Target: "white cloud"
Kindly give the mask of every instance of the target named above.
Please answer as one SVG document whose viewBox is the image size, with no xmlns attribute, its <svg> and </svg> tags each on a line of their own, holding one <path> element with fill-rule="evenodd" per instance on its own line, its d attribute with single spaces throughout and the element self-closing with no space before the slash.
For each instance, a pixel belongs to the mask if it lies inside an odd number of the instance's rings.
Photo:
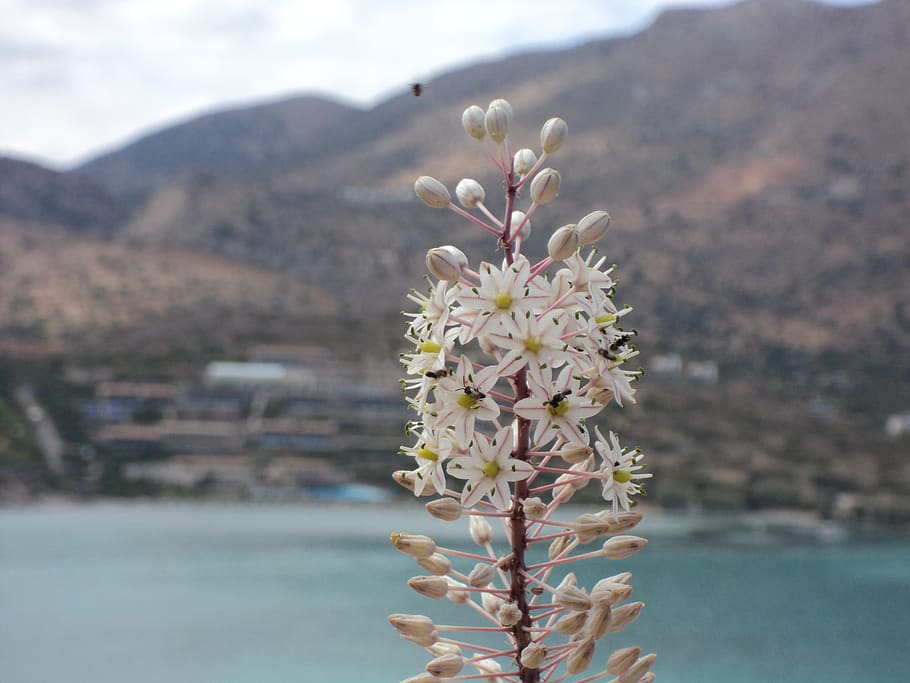
<svg viewBox="0 0 910 683">
<path fill-rule="evenodd" d="M 718 5 L 731 0 L 562 0 L 558 3 L 523 0 L 437 0 L 419 3 L 414 0 L 334 0 L 327 2 L 301 0 L 0 0 L 0 60 L 0 152 L 66 163 L 123 140 L 139 131 L 230 102 L 277 96 L 291 92 L 316 91 L 367 104 L 413 80 L 477 59 L 501 56 L 520 48 L 555 45 L 638 26 L 658 8 L 673 4 Z"/>
</svg>

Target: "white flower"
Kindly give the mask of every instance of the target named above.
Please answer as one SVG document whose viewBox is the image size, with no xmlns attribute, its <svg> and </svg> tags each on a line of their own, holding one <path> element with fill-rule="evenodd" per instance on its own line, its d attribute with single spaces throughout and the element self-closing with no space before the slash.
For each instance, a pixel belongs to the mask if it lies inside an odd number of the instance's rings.
<svg viewBox="0 0 910 683">
<path fill-rule="evenodd" d="M 414 485 L 415 496 L 421 496 L 429 484 L 437 494 L 441 494 L 445 491 L 446 485 L 443 464 L 450 454 L 452 448 L 452 444 L 445 431 L 428 428 L 424 428 L 418 436 L 417 444 L 410 447 L 402 447 L 402 453 L 414 457 L 418 468 L 412 472 L 415 474 Z"/>
<path fill-rule="evenodd" d="M 545 298 L 541 292 L 529 286 L 532 275 L 529 262 L 524 256 L 518 256 L 512 265 L 504 264 L 502 270 L 484 261 L 479 268 L 480 285 L 472 288 L 461 287 L 457 299 L 461 306 L 456 312 L 458 318 L 466 322 L 459 340 L 464 343 L 475 337 L 485 333 L 491 323 L 498 323 L 533 310 L 542 304 Z M 495 324 L 490 330 L 498 329 Z"/>
<path fill-rule="evenodd" d="M 557 367 L 563 365 L 570 355 L 563 337 L 566 324 L 566 317 L 563 310 L 557 310 L 539 317 L 529 314 L 518 316 L 503 325 L 503 331 L 489 336 L 499 348 L 506 351 L 498 367 L 498 375 L 503 376 L 511 376 L 527 364 L 530 373 L 538 378 L 538 383 L 544 384 L 539 374 L 542 366 Z"/>
<path fill-rule="evenodd" d="M 492 421 L 500 414 L 499 406 L 489 394 L 498 379 L 495 366 L 484 368 L 475 374 L 471 360 L 465 356 L 461 356 L 457 368 L 446 377 L 440 380 L 434 392 L 437 402 L 433 407 L 437 424 L 452 428 L 455 442 L 465 447 L 471 440 L 476 419 Z"/>
<path fill-rule="evenodd" d="M 637 464 L 643 456 L 637 451 L 628 451 L 621 448 L 616 433 L 609 432 L 609 445 L 599 429 L 595 428 L 596 433 L 595 448 L 603 460 L 600 470 L 600 477 L 603 482 L 603 496 L 606 501 L 612 501 L 613 511 L 621 510 L 628 511 L 631 505 L 630 496 L 641 493 L 643 488 L 639 481 L 654 476 L 649 473 L 639 473 L 644 466 Z"/>
<path fill-rule="evenodd" d="M 510 482 L 524 480 L 534 472 L 533 466 L 529 463 L 511 457 L 512 441 L 512 427 L 501 428 L 490 441 L 481 434 L 476 434 L 468 455 L 452 458 L 447 467 L 448 473 L 453 477 L 466 480 L 461 498 L 463 506 L 470 508 L 486 496 L 499 511 L 509 509 L 511 496 Z"/>
<path fill-rule="evenodd" d="M 550 382 L 551 372 L 549 367 L 541 369 L 539 379 L 529 374 L 528 383 L 532 395 L 515 403 L 514 412 L 521 417 L 535 421 L 534 442 L 537 447 L 543 447 L 561 435 L 568 441 L 587 445 L 590 441 L 590 435 L 583 425 L 584 420 L 600 412 L 603 408 L 590 398 L 579 396 L 580 381 L 572 376 L 572 366 L 566 366 L 555 382 Z"/>
</svg>

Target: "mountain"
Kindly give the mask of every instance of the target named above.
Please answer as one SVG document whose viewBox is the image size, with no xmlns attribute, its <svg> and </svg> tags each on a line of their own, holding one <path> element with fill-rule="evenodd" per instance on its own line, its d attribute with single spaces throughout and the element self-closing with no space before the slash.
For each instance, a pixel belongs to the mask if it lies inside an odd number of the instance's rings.
<svg viewBox="0 0 910 683">
<path fill-rule="evenodd" d="M 287 165 L 305 154 L 308 149 L 324 142 L 326 136 L 363 112 L 344 104 L 315 96 L 297 96 L 275 102 L 211 113 L 180 124 L 169 126 L 92 160 L 79 167 L 75 175 L 93 180 L 118 195 L 133 198 L 143 196 L 163 183 L 182 173 L 195 170 L 215 170 L 219 173 L 234 176 L 248 176 L 271 167 Z"/>
</svg>

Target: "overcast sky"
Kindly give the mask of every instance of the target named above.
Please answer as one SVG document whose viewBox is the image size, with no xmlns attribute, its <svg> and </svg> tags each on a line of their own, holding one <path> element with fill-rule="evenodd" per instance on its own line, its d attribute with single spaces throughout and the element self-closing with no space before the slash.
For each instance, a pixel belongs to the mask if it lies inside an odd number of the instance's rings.
<svg viewBox="0 0 910 683">
<path fill-rule="evenodd" d="M 407 84 L 482 59 L 501 56 L 529 47 L 560 47 L 598 36 L 636 30 L 650 21 L 658 9 L 672 5 L 711 6 L 730 4 L 729 0 L 413 0 L 0 0 L 0 154 L 32 159 L 61 168 L 154 129 L 230 103 L 250 102 L 302 92 L 317 92 L 367 106 L 406 88 Z M 832 4 L 857 4 L 859 0 L 824 0 Z"/>
</svg>

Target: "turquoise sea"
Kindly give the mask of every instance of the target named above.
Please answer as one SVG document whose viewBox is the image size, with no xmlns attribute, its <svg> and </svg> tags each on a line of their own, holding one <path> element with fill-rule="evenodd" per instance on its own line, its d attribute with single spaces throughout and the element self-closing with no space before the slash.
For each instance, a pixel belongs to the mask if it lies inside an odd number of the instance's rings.
<svg viewBox="0 0 910 683">
<path fill-rule="evenodd" d="M 447 523 L 429 519 L 420 507 L 238 506 L 199 504 L 96 504 L 0 509 L 0 680 L 4 683 L 393 683 L 419 672 L 427 658 L 421 649 L 399 638 L 385 620 L 391 612 L 425 613 L 440 621 L 473 620 L 447 601 L 429 601 L 406 588 L 406 579 L 423 571 L 389 545 L 390 531 L 430 532 L 440 543 L 464 543 L 467 521 Z M 641 531 L 652 543 L 636 556 L 620 562 L 587 562 L 579 573 L 580 584 L 626 569 L 634 572 L 635 597 L 647 604 L 638 622 L 597 650 L 601 660 L 614 648 L 635 644 L 659 654 L 655 670 L 659 681 L 701 683 L 883 683 L 910 679 L 910 537 L 773 523 L 743 517 L 654 516 Z"/>
</svg>

